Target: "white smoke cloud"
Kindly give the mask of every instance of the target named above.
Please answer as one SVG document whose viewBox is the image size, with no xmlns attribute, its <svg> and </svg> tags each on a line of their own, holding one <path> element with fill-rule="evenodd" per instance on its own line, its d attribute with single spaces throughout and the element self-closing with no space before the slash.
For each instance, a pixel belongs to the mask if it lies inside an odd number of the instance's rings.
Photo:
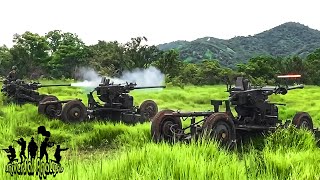
<svg viewBox="0 0 320 180">
<path fill-rule="evenodd" d="M 137 86 L 160 86 L 164 84 L 165 76 L 161 71 L 154 67 L 150 67 L 146 69 L 136 69 L 131 72 L 124 72 L 120 79 L 128 82 L 132 82 L 137 84 Z"/>
<path fill-rule="evenodd" d="M 136 83 L 137 87 L 152 86 L 159 86 L 164 85 L 165 81 L 165 76 L 161 71 L 156 68 L 151 66 L 152 67 L 150 67 L 146 69 L 135 69 L 132 71 L 125 71 L 120 78 L 109 77 L 105 77 L 111 80 L 109 81 L 115 84 L 122 84 L 127 82 L 130 83 Z M 78 77 L 82 77 L 80 78 L 84 80 L 81 82 L 73 83 L 70 85 L 74 86 L 81 87 L 86 87 L 92 89 L 98 86 L 101 82 L 102 76 L 99 75 L 95 70 L 91 68 L 81 67 L 76 72 L 76 76 Z"/>
</svg>

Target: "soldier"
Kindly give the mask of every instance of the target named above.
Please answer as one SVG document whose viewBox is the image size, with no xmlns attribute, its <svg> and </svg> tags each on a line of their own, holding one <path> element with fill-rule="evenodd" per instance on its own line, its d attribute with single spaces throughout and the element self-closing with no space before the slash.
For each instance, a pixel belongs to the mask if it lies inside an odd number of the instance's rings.
<svg viewBox="0 0 320 180">
<path fill-rule="evenodd" d="M 35 159 L 37 153 L 38 147 L 35 141 L 34 142 L 34 138 L 32 136 L 31 140 L 28 145 L 28 157 L 30 154 L 31 160 L 31 162 L 34 158 Z"/>
<path fill-rule="evenodd" d="M 9 160 L 9 163 L 7 164 L 14 162 L 12 161 L 16 161 L 18 160 L 14 158 L 16 158 L 16 154 L 15 149 L 11 146 L 9 146 L 8 149 L 2 149 L 9 154 L 7 156 Z"/>
<path fill-rule="evenodd" d="M 51 142 L 49 142 L 49 137 L 45 137 L 44 141 L 41 143 L 40 150 L 40 159 L 41 161 L 43 157 L 46 156 L 46 162 L 48 162 L 48 157 L 49 159 L 47 151 L 47 147 L 52 147 L 54 144 Z"/>
<path fill-rule="evenodd" d="M 22 159 L 26 159 L 25 153 L 26 145 L 26 141 L 22 138 L 21 138 L 17 141 L 16 141 L 21 147 L 20 154 L 20 158 L 21 162 L 24 160 Z"/>
<path fill-rule="evenodd" d="M 62 158 L 60 154 L 61 151 L 65 151 L 69 149 L 70 148 L 61 149 L 59 144 L 58 146 L 57 144 L 57 146 L 54 156 L 56 160 L 55 162 L 58 164 L 60 164 L 61 158 Z"/>
<path fill-rule="evenodd" d="M 17 67 L 16 66 L 12 66 L 12 69 L 9 73 L 6 79 L 10 80 L 9 81 L 9 82 L 17 80 Z"/>
</svg>

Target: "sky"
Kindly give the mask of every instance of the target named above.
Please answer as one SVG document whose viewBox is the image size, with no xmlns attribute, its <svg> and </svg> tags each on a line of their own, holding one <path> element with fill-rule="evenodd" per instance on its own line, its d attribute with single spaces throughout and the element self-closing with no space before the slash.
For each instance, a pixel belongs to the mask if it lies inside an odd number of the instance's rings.
<svg viewBox="0 0 320 180">
<path fill-rule="evenodd" d="M 286 22 L 298 22 L 308 26 L 311 28 L 320 30 L 320 25 L 319 21 L 320 13 L 319 9 L 320 1 L 314 0 L 211 0 L 89 0 L 16 0 L 0 0 L 0 45 L 4 44 L 10 47 L 13 45 L 12 40 L 15 33 L 21 34 L 28 31 L 42 35 L 52 30 L 60 30 L 77 34 L 87 45 L 96 44 L 98 40 L 113 41 L 117 41 L 123 43 L 128 42 L 133 37 L 143 36 L 147 37 L 149 46 L 179 40 L 186 40 L 190 41 L 199 38 L 207 36 L 223 39 L 229 39 L 236 36 L 244 36 L 253 35 L 272 28 Z"/>
</svg>

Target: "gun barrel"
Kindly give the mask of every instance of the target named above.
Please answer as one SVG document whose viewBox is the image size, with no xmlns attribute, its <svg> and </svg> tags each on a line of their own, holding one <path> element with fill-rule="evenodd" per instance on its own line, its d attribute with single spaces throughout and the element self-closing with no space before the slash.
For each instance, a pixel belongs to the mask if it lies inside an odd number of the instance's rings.
<svg viewBox="0 0 320 180">
<path fill-rule="evenodd" d="M 134 89 L 144 89 L 157 88 L 166 88 L 166 86 L 145 86 L 143 87 L 134 87 Z"/>
<path fill-rule="evenodd" d="M 295 86 L 289 87 L 286 89 L 290 90 L 297 89 L 303 89 L 304 87 L 304 85 L 299 85 Z"/>
<path fill-rule="evenodd" d="M 44 87 L 52 87 L 57 86 L 55 87 L 60 86 L 71 86 L 71 84 L 49 84 L 45 85 L 38 85 L 39 88 Z"/>
</svg>

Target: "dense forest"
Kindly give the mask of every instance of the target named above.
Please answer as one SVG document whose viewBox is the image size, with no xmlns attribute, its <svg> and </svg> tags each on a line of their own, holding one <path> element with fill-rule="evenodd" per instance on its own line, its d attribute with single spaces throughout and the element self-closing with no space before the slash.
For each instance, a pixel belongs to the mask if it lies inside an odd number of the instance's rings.
<svg viewBox="0 0 320 180">
<path fill-rule="evenodd" d="M 185 61 L 197 63 L 204 59 L 215 59 L 219 60 L 220 64 L 229 67 L 234 67 L 239 63 L 247 62 L 250 58 L 258 55 L 279 56 L 283 57 L 284 56 L 296 55 L 303 58 L 315 50 L 320 47 L 320 31 L 312 29 L 299 23 L 288 22 L 255 35 L 246 37 L 240 36 L 225 40 L 219 39 L 212 37 L 203 37 L 190 42 L 186 41 L 178 41 L 157 45 L 160 50 L 178 49 L 180 53 L 180 58 Z"/>
<path fill-rule="evenodd" d="M 229 60 L 236 64 L 230 67 L 222 63 L 219 59 L 211 57 L 203 57 L 195 63 L 184 61 L 181 57 L 182 50 L 176 49 L 162 50 L 157 46 L 151 46 L 145 45 L 148 38 L 142 37 L 133 38 L 126 43 L 122 44 L 116 41 L 108 42 L 104 41 L 100 41 L 96 44 L 88 46 L 75 34 L 59 30 L 55 30 L 42 35 L 28 31 L 22 34 L 15 34 L 13 38 L 14 45 L 10 48 L 4 45 L 0 47 L 0 75 L 5 76 L 10 70 L 12 65 L 16 65 L 19 70 L 18 74 L 20 78 L 36 79 L 41 77 L 51 79 L 75 78 L 74 70 L 80 67 L 91 67 L 101 74 L 112 77 L 119 77 L 125 71 L 129 71 L 138 68 L 146 68 L 150 66 L 156 67 L 166 75 L 166 82 L 176 85 L 192 84 L 197 85 L 202 85 L 223 83 L 225 77 L 234 77 L 238 75 L 243 75 L 248 77 L 256 84 L 274 84 L 276 80 L 276 75 L 283 74 L 302 74 L 302 83 L 320 85 L 320 49 L 320 45 L 308 49 L 306 45 L 306 53 L 302 57 L 299 49 L 294 50 L 292 42 L 282 48 L 287 47 L 292 49 L 292 53 L 288 55 L 284 54 L 278 56 L 276 52 L 285 51 L 280 48 L 270 48 L 271 54 L 258 53 L 250 57 L 239 62 L 234 59 Z M 272 41 L 281 41 L 287 37 L 285 32 L 278 35 L 269 32 Z M 305 34 L 298 34 L 291 40 L 294 42 Z M 269 37 L 263 37 L 265 40 Z"/>
</svg>

